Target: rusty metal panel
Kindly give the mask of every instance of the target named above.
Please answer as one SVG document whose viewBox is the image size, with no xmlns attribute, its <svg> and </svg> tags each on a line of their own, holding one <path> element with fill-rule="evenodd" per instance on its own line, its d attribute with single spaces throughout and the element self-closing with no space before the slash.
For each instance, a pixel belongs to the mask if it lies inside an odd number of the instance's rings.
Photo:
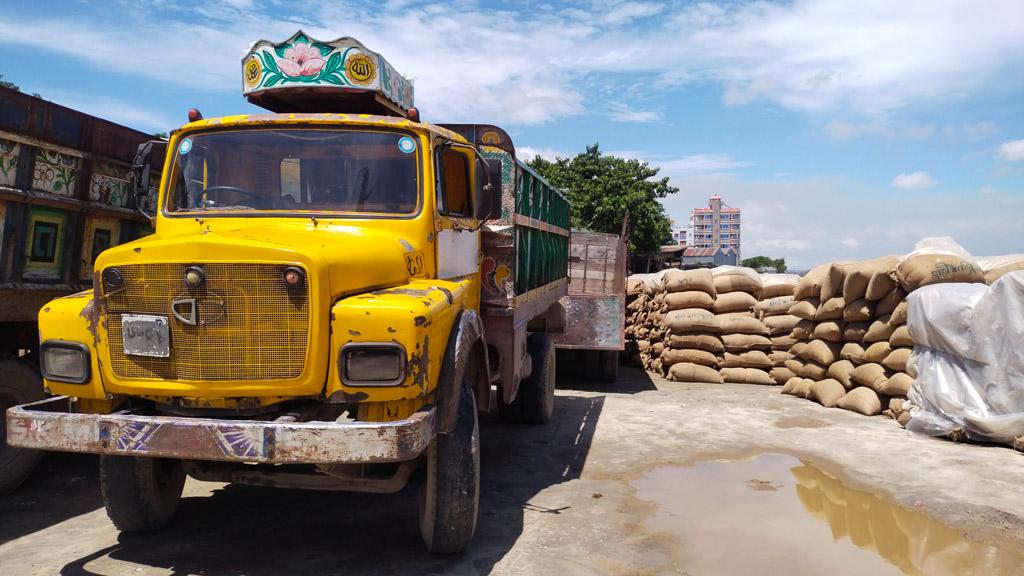
<svg viewBox="0 0 1024 576">
<path fill-rule="evenodd" d="M 619 235 L 601 233 L 583 232 L 574 230 L 571 237 L 570 250 L 569 273 L 570 282 L 569 294 L 617 295 L 624 290 L 625 261 L 625 248 L 623 239 Z"/>
<path fill-rule="evenodd" d="M 103 415 L 70 413 L 71 401 L 68 396 L 59 396 L 42 401 L 11 408 L 6 413 L 8 443 L 16 447 L 73 452 L 275 464 L 298 463 L 320 464 L 401 462 L 416 458 L 429 444 L 435 436 L 435 412 L 432 407 L 415 413 L 407 419 L 389 422 L 288 422 L 214 419 L 140 415 L 121 413 Z"/>
<path fill-rule="evenodd" d="M 566 312 L 566 325 L 564 333 L 553 336 L 556 348 L 575 349 L 624 350 L 624 334 L 625 310 L 624 295 L 610 296 L 576 295 L 570 294 L 560 301 Z"/>
</svg>

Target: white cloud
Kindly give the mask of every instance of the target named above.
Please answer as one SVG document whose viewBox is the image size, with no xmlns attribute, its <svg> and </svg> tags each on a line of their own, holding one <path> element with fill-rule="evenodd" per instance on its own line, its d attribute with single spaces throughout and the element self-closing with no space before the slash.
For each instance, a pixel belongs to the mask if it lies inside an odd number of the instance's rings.
<svg viewBox="0 0 1024 576">
<path fill-rule="evenodd" d="M 926 189 L 932 187 L 935 183 L 932 177 L 922 171 L 910 173 L 902 173 L 898 175 L 892 180 L 891 185 L 897 188 L 912 190 L 917 190 Z"/>
<path fill-rule="evenodd" d="M 761 99 L 797 111 L 835 111 L 872 118 L 924 100 L 960 98 L 1019 68 L 1024 60 L 1024 3 L 1014 0 L 996 0 L 979 9 L 970 3 L 797 0 L 789 3 L 667 4 L 651 2 L 581 3 L 565 10 L 490 9 L 473 0 L 462 0 L 454 10 L 449 3 L 351 3 L 343 10 L 294 10 L 292 17 L 270 16 L 255 9 L 227 14 L 214 3 L 201 5 L 199 13 L 226 14 L 195 21 L 196 10 L 178 8 L 109 10 L 109 17 L 90 21 L 83 10 L 55 17 L 6 15 L 0 23 L 0 41 L 59 53 L 100 69 L 184 85 L 197 90 L 237 91 L 239 84 L 239 53 L 256 38 L 284 39 L 300 27 L 316 37 L 330 39 L 342 30 L 384 54 L 401 71 L 417 80 L 417 99 L 426 119 L 532 124 L 585 112 L 591 86 L 639 83 L 657 90 L 693 81 L 720 86 L 726 103 L 741 106 Z M 928 138 L 935 127 L 898 128 L 906 138 Z M 636 20 L 657 15 L 655 27 L 636 33 Z M 837 124 L 830 130 L 839 137 L 866 130 Z M 652 119 L 651 112 L 640 112 L 632 119 Z"/>
<path fill-rule="evenodd" d="M 656 122 L 660 119 L 660 115 L 656 112 L 650 111 L 634 110 L 623 104 L 616 103 L 612 105 L 611 119 L 616 122 L 629 123 L 651 123 Z"/>
<path fill-rule="evenodd" d="M 1002 143 L 999 148 L 998 155 L 999 158 L 1007 161 L 1024 161 L 1024 139 L 1021 139 Z"/>
<path fill-rule="evenodd" d="M 851 237 L 841 239 L 839 243 L 848 248 L 854 249 L 859 247 L 861 244 L 861 242 L 855 238 Z"/>
<path fill-rule="evenodd" d="M 889 121 L 876 118 L 870 121 L 862 123 L 856 123 L 840 120 L 834 120 L 825 125 L 825 133 L 834 140 L 847 140 L 869 135 L 885 137 L 891 139 L 914 140 L 918 141 L 930 139 L 936 131 L 935 126 L 930 124 L 902 126 L 894 126 Z"/>
<path fill-rule="evenodd" d="M 516 155 L 518 159 L 523 161 L 528 162 L 539 156 L 548 161 L 553 162 L 559 158 L 572 158 L 574 155 L 550 148 L 537 148 L 529 146 L 516 146 Z"/>
</svg>

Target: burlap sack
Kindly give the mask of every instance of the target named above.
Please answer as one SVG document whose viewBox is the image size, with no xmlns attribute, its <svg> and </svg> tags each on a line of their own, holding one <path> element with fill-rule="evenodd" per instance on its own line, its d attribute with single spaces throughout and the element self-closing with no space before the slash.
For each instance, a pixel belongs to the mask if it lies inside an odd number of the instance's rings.
<svg viewBox="0 0 1024 576">
<path fill-rule="evenodd" d="M 892 348 L 909 347 L 913 347 L 914 344 L 906 325 L 896 327 L 889 339 L 889 343 Z"/>
<path fill-rule="evenodd" d="M 724 352 L 724 357 L 719 366 L 723 368 L 732 368 L 736 367 L 751 368 L 755 368 L 767 370 L 773 367 L 773 363 L 765 352 L 758 350 L 737 353 Z"/>
<path fill-rule="evenodd" d="M 814 320 L 818 321 L 837 320 L 842 319 L 845 306 L 845 301 L 843 297 L 834 297 L 821 303 L 817 309 L 814 316 Z"/>
<path fill-rule="evenodd" d="M 700 291 L 690 290 L 692 291 L 674 292 L 670 292 L 665 295 L 664 301 L 664 306 L 667 311 L 691 308 L 710 309 L 714 306 L 715 300 L 710 294 Z"/>
<path fill-rule="evenodd" d="M 710 269 L 699 269 L 682 271 L 677 269 L 668 269 L 664 275 L 664 280 L 665 290 L 669 292 L 700 291 L 707 293 L 713 296 L 716 294 L 712 275 Z"/>
<path fill-rule="evenodd" d="M 800 340 L 808 340 L 812 338 L 815 327 L 815 322 L 808 320 L 801 320 L 794 326 L 790 335 L 793 339 Z"/>
<path fill-rule="evenodd" d="M 782 390 L 782 393 L 789 394 L 801 398 L 808 398 L 810 394 L 810 388 L 814 381 L 798 376 L 787 381 Z"/>
<path fill-rule="evenodd" d="M 878 272 L 886 272 L 894 268 L 900 257 L 894 256 L 885 256 L 880 258 L 858 262 L 846 269 L 843 290 L 843 294 L 849 302 L 866 297 L 867 290 L 871 280 Z M 873 300 L 878 298 L 867 298 Z M 881 296 L 884 292 L 878 295 Z"/>
<path fill-rule="evenodd" d="M 639 274 L 635 274 L 627 277 L 626 282 L 626 295 L 636 295 L 641 293 L 642 291 L 645 275 Z"/>
<path fill-rule="evenodd" d="M 788 314 L 788 310 L 795 302 L 792 296 L 781 296 L 762 300 L 756 305 L 755 310 L 760 316 L 767 317 Z"/>
<path fill-rule="evenodd" d="M 810 398 L 816 401 L 826 407 L 834 407 L 842 397 L 846 395 L 846 390 L 842 383 L 832 378 L 827 378 L 814 382 L 810 387 Z"/>
<path fill-rule="evenodd" d="M 850 376 L 854 368 L 854 364 L 848 360 L 840 360 L 830 365 L 827 371 L 827 377 L 836 379 L 847 389 L 852 389 L 855 385 Z"/>
<path fill-rule="evenodd" d="M 757 299 L 761 299 L 762 288 L 760 275 L 752 269 L 743 267 L 727 266 L 720 266 L 711 270 L 715 287 L 719 294 L 740 291 L 749 293 Z"/>
<path fill-rule="evenodd" d="M 663 353 L 666 348 L 665 344 L 660 341 L 654 343 L 649 346 L 650 351 L 652 356 L 659 356 Z"/>
<path fill-rule="evenodd" d="M 733 312 L 752 311 L 757 304 L 757 300 L 753 296 L 746 292 L 737 292 L 719 293 L 713 304 L 712 309 L 716 314 L 723 314 Z"/>
<path fill-rule="evenodd" d="M 904 372 L 897 372 L 891 375 L 880 388 L 879 393 L 890 396 L 905 396 L 908 394 L 914 379 Z"/>
<path fill-rule="evenodd" d="M 679 334 L 690 333 L 717 333 L 719 330 L 718 324 L 714 314 L 707 310 L 695 308 L 690 309 L 674 310 L 666 313 L 663 318 L 664 325 L 673 333 Z"/>
<path fill-rule="evenodd" d="M 842 345 L 840 352 L 840 359 L 849 360 L 854 364 L 858 365 L 863 363 L 865 350 L 861 344 L 856 342 L 848 342 Z"/>
<path fill-rule="evenodd" d="M 761 299 L 769 299 L 781 296 L 792 296 L 800 280 L 800 276 L 795 274 L 773 273 L 761 274 L 761 280 L 762 290 Z"/>
<path fill-rule="evenodd" d="M 897 285 L 895 278 L 895 270 L 900 258 L 899 256 L 888 256 L 878 259 L 879 264 L 872 274 L 867 286 L 864 297 L 872 301 L 880 299 L 893 290 Z"/>
<path fill-rule="evenodd" d="M 847 323 L 843 328 L 842 341 L 847 342 L 862 342 L 870 326 L 870 322 L 855 322 L 851 323 Z"/>
<path fill-rule="evenodd" d="M 888 370 L 878 363 L 867 363 L 856 367 L 850 374 L 852 380 L 859 385 L 868 387 L 875 391 L 879 391 L 891 374 Z"/>
<path fill-rule="evenodd" d="M 893 313 L 900 303 L 905 301 L 906 294 L 901 288 L 897 287 L 892 291 L 888 293 L 876 302 L 875 309 L 876 316 L 881 316 Z"/>
<path fill-rule="evenodd" d="M 1013 254 L 1009 255 L 986 257 L 979 257 L 977 260 L 984 273 L 986 283 L 991 285 L 999 278 L 1005 274 L 1016 271 L 1024 270 L 1024 254 Z"/>
<path fill-rule="evenodd" d="M 726 351 L 731 352 L 742 352 L 750 350 L 760 350 L 765 351 L 771 349 L 771 340 L 766 337 L 761 335 L 741 334 L 723 334 L 722 339 Z"/>
<path fill-rule="evenodd" d="M 784 367 L 788 369 L 798 376 L 802 374 L 803 370 L 804 362 L 795 357 L 791 359 L 784 362 Z"/>
<path fill-rule="evenodd" d="M 803 300 L 811 297 L 816 298 L 820 298 L 821 288 L 825 275 L 828 273 L 831 263 L 825 263 L 812 269 L 801 278 L 794 292 L 794 298 L 797 300 Z"/>
<path fill-rule="evenodd" d="M 844 328 L 842 323 L 835 321 L 827 321 L 816 324 L 812 334 L 814 338 L 834 342 L 839 342 L 843 341 L 844 333 Z"/>
<path fill-rule="evenodd" d="M 861 386 L 855 388 L 847 393 L 838 401 L 837 406 L 844 409 L 860 413 L 868 416 L 872 416 L 881 414 L 882 408 L 881 401 L 877 393 L 870 388 Z"/>
<path fill-rule="evenodd" d="M 626 305 L 626 310 L 632 313 L 636 313 L 642 309 L 646 301 L 646 299 L 641 296 L 633 300 Z"/>
<path fill-rule="evenodd" d="M 766 336 L 769 334 L 768 328 L 759 320 L 751 316 L 740 313 L 729 313 L 716 316 L 721 334 L 754 334 Z"/>
<path fill-rule="evenodd" d="M 788 314 L 806 320 L 815 320 L 817 310 L 820 305 L 820 300 L 814 298 L 797 301 L 788 309 Z"/>
<path fill-rule="evenodd" d="M 802 378 L 794 376 L 786 381 L 780 391 L 783 394 L 791 394 L 794 386 L 797 382 L 802 380 Z"/>
<path fill-rule="evenodd" d="M 891 370 L 897 372 L 905 372 L 907 369 L 907 363 L 912 352 L 912 348 L 897 348 L 892 350 L 882 361 L 882 365 Z"/>
<path fill-rule="evenodd" d="M 771 349 L 780 349 L 780 351 L 788 351 L 792 345 L 800 341 L 789 335 L 785 335 L 783 336 L 772 336 L 771 341 Z"/>
<path fill-rule="evenodd" d="M 874 318 L 874 304 L 864 299 L 860 299 L 847 303 L 843 312 L 843 320 L 846 322 L 860 322 L 869 321 Z"/>
<path fill-rule="evenodd" d="M 747 384 L 773 385 L 776 383 L 766 371 L 753 368 L 721 368 L 720 372 L 725 382 Z"/>
<path fill-rule="evenodd" d="M 806 347 L 802 350 L 800 355 L 801 359 L 814 362 L 823 366 L 828 366 L 839 359 L 839 345 L 835 343 L 816 339 L 808 343 Z"/>
<path fill-rule="evenodd" d="M 827 376 L 827 367 L 816 363 L 812 361 L 808 361 L 803 364 L 801 371 L 796 373 L 801 376 L 815 381 L 825 379 Z"/>
<path fill-rule="evenodd" d="M 903 325 L 907 323 L 907 309 L 908 305 L 906 301 L 904 301 L 899 303 L 893 311 L 888 320 L 888 323 L 895 328 L 896 327 Z"/>
<path fill-rule="evenodd" d="M 724 383 L 721 375 L 716 369 L 697 364 L 689 363 L 678 363 L 671 366 L 668 370 L 668 379 L 673 381 L 682 382 L 691 382 L 714 383 L 720 384 Z"/>
<path fill-rule="evenodd" d="M 884 359 L 888 356 L 892 349 L 887 340 L 877 342 L 873 343 L 865 349 L 864 357 L 865 363 L 874 363 L 881 364 Z"/>
<path fill-rule="evenodd" d="M 801 321 L 798 317 L 792 316 L 788 315 L 768 316 L 763 318 L 762 321 L 764 325 L 768 330 L 770 336 L 786 335 L 790 334 L 797 323 Z"/>
<path fill-rule="evenodd" d="M 724 347 L 721 340 L 717 334 L 691 333 L 689 334 L 670 334 L 665 341 L 668 346 L 674 348 L 685 348 L 702 350 L 714 353 L 720 353 L 724 351 Z"/>
<path fill-rule="evenodd" d="M 847 270 L 857 264 L 856 262 L 846 261 L 831 263 L 828 270 L 823 279 L 819 298 L 824 302 L 834 297 L 843 295 L 843 287 Z"/>
<path fill-rule="evenodd" d="M 784 366 L 786 361 L 794 358 L 793 354 L 787 351 L 772 351 L 768 356 L 772 362 L 773 366 Z"/>
<path fill-rule="evenodd" d="M 789 352 L 796 357 L 800 357 L 804 349 L 806 349 L 808 342 L 801 341 L 792 345 Z"/>
<path fill-rule="evenodd" d="M 883 316 L 871 323 L 869 328 L 865 334 L 863 340 L 864 343 L 869 344 L 882 341 L 887 341 L 896 327 L 891 324 L 890 316 Z"/>
<path fill-rule="evenodd" d="M 769 375 L 775 382 L 777 384 L 784 384 L 790 379 L 796 376 L 794 373 L 787 368 L 780 366 L 770 369 Z"/>
<path fill-rule="evenodd" d="M 903 289 L 909 292 L 926 285 L 955 282 L 976 283 L 985 283 L 984 272 L 978 262 L 965 250 L 949 237 L 925 238 L 918 242 L 914 251 L 907 255 L 896 267 L 896 277 Z"/>
<path fill-rule="evenodd" d="M 691 349 L 666 348 L 660 355 L 663 365 L 667 367 L 681 362 L 685 362 L 714 367 L 718 367 L 719 363 L 719 358 L 714 354 L 705 350 Z"/>
<path fill-rule="evenodd" d="M 796 339 L 788 335 L 784 335 L 780 336 L 771 337 L 772 349 L 775 350 L 788 350 L 793 345 L 798 342 Z"/>
</svg>

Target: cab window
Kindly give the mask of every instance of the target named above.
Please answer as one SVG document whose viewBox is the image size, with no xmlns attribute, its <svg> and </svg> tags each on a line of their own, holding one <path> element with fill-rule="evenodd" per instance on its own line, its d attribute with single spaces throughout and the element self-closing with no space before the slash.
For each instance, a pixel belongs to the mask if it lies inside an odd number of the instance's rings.
<svg viewBox="0 0 1024 576">
<path fill-rule="evenodd" d="M 438 209 L 441 214 L 456 216 L 471 216 L 470 195 L 469 158 L 464 153 L 452 148 L 444 147 L 440 149 L 439 160 L 439 165 Z"/>
</svg>

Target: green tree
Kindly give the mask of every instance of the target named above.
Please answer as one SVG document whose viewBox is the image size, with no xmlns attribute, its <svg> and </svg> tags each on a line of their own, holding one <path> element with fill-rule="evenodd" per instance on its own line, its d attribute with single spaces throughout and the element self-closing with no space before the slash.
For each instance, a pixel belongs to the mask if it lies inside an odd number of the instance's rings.
<svg viewBox="0 0 1024 576">
<path fill-rule="evenodd" d="M 788 269 L 784 258 L 779 259 L 775 259 L 765 256 L 755 256 L 755 257 L 743 259 L 741 263 L 742 266 L 748 267 L 756 269 L 769 268 L 773 269 L 779 273 L 783 273 Z"/>
<path fill-rule="evenodd" d="M 12 82 L 3 80 L 3 76 L 4 75 L 0 74 L 0 87 L 11 89 L 18 91 L 20 91 L 20 87 Z"/>
<path fill-rule="evenodd" d="M 554 185 L 567 193 L 572 203 L 572 227 L 607 233 L 620 233 L 625 216 L 628 210 L 631 248 L 641 251 L 657 251 L 661 245 L 671 243 L 671 224 L 659 200 L 679 190 L 670 185 L 667 177 L 655 179 L 660 169 L 651 167 L 645 162 L 625 159 L 601 153 L 596 142 L 574 158 L 557 158 L 554 163 L 537 156 L 529 162 L 530 166 Z"/>
</svg>

